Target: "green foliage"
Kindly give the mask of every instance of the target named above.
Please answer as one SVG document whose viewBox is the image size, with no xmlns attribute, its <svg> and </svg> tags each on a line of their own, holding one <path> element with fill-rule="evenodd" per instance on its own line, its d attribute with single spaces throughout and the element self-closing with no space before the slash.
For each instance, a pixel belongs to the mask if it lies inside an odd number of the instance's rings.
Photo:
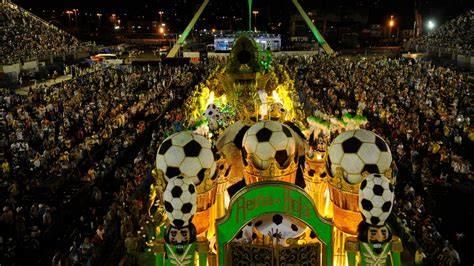
<svg viewBox="0 0 474 266">
<path fill-rule="evenodd" d="M 272 52 L 269 50 L 264 50 L 266 51 L 261 51 L 260 54 L 261 62 L 260 62 L 264 70 L 270 70 L 272 66 L 272 57 L 273 59 Z"/>
</svg>

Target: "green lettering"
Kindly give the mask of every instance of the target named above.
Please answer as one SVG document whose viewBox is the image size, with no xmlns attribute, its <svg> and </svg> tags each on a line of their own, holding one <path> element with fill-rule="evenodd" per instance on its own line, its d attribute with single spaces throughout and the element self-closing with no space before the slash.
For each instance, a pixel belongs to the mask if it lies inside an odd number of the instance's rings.
<svg viewBox="0 0 474 266">
<path fill-rule="evenodd" d="M 254 208 L 254 200 L 247 200 L 246 203 L 246 210 L 249 211 L 253 210 Z"/>
<path fill-rule="evenodd" d="M 291 191 L 287 189 L 285 189 L 284 196 L 284 211 L 286 212 L 290 212 L 291 210 Z"/>
<path fill-rule="evenodd" d="M 246 221 L 246 216 L 245 201 L 245 197 L 240 197 L 237 202 L 236 215 L 236 223 L 239 224 L 239 219 L 241 214 L 240 211 L 242 211 L 242 217 L 243 221 Z"/>
<path fill-rule="evenodd" d="M 265 204 L 263 196 L 261 196 L 261 195 L 257 197 L 255 203 L 255 208 L 257 209 L 265 206 Z"/>
<path fill-rule="evenodd" d="M 271 195 L 267 195 L 265 199 L 265 206 L 271 206 L 273 203 L 273 199 Z"/>
<path fill-rule="evenodd" d="M 292 211 L 298 214 L 298 217 L 301 218 L 301 204 L 302 204 L 301 202 L 302 200 L 300 196 L 298 200 L 293 200 L 292 198 Z"/>
<path fill-rule="evenodd" d="M 304 205 L 303 208 L 303 213 L 304 217 L 309 218 L 311 215 L 311 207 L 308 205 Z"/>
</svg>

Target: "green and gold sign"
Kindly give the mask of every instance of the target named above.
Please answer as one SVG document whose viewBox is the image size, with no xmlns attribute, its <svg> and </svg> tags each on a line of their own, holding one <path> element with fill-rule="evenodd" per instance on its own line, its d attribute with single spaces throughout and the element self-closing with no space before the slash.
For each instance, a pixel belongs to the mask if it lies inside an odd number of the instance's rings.
<svg viewBox="0 0 474 266">
<path fill-rule="evenodd" d="M 235 220 L 236 224 L 248 221 L 247 217 L 252 216 L 254 212 L 259 212 L 263 208 L 267 210 L 271 210 L 273 212 L 279 212 L 288 214 L 295 217 L 309 219 L 315 215 L 311 203 L 306 200 L 304 196 L 300 194 L 291 187 L 287 187 L 282 190 L 278 190 L 274 191 L 268 188 L 264 187 L 259 191 L 265 194 L 252 195 L 254 193 L 249 193 L 250 195 L 244 195 L 238 198 L 234 203 L 234 207 L 236 211 L 235 216 Z M 274 193 L 278 191 L 278 194 Z"/>
<path fill-rule="evenodd" d="M 257 183 L 246 187 L 239 191 L 231 200 L 226 216 L 217 221 L 216 229 L 219 246 L 219 265 L 224 265 L 225 251 L 225 245 L 232 240 L 239 231 L 250 221 L 264 214 L 271 213 L 279 213 L 294 217 L 306 223 L 317 235 L 325 250 L 326 264 L 331 266 L 332 257 L 331 240 L 331 226 L 327 221 L 320 217 L 310 196 L 302 189 L 292 184 L 281 182 L 267 181 Z"/>
</svg>

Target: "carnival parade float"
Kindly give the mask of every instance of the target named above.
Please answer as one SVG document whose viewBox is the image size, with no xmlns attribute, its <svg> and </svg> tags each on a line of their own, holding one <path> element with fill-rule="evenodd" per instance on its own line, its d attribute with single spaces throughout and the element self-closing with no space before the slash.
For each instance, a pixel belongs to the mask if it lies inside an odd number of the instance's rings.
<svg viewBox="0 0 474 266">
<path fill-rule="evenodd" d="M 148 207 L 148 219 L 143 229 L 148 252 L 154 253 L 156 265 L 385 265 L 391 260 L 391 265 L 400 265 L 401 244 L 386 222 L 391 212 L 394 199 L 395 167 L 389 147 L 381 136 L 364 129 L 367 119 L 357 114 L 346 113 L 340 116 L 329 117 L 323 110 L 307 115 L 301 106 L 292 80 L 281 65 L 272 66 L 271 52 L 260 51 L 253 39 L 243 34 L 237 39 L 226 67 L 216 68 L 207 81 L 197 87 L 193 95 L 186 100 L 183 125 L 190 130 L 175 133 L 164 140 L 158 149 L 153 174 L 155 181 L 151 186 Z"/>
</svg>

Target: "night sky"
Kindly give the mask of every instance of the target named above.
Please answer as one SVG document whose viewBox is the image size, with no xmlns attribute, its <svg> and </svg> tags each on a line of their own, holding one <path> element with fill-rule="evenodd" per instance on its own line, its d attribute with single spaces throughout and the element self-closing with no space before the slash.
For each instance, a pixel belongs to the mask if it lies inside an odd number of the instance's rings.
<svg viewBox="0 0 474 266">
<path fill-rule="evenodd" d="M 327 10 L 341 8 L 353 8 L 357 7 L 369 10 L 369 23 L 382 23 L 392 14 L 399 19 L 402 28 L 412 28 L 414 13 L 414 3 L 417 2 L 420 10 L 425 18 L 432 18 L 441 23 L 449 19 L 453 18 L 469 9 L 474 7 L 474 0 L 452 0 L 448 1 L 434 0 L 359 0 L 355 1 L 345 0 L 299 0 L 303 7 L 307 10 Z M 33 13 L 43 9 L 59 9 L 76 8 L 84 10 L 107 12 L 116 12 L 142 14 L 148 16 L 157 16 L 157 10 L 168 10 L 173 7 L 179 7 L 181 16 L 192 17 L 193 12 L 202 1 L 198 0 L 61 0 L 59 5 L 58 0 L 43 0 L 39 1 L 25 0 L 12 0 L 24 8 L 32 8 Z M 282 20 L 297 12 L 290 0 L 253 0 L 255 10 L 260 10 L 259 19 L 261 23 Z M 212 0 L 202 17 L 212 17 L 218 15 L 232 15 L 243 16 L 247 11 L 247 0 Z"/>
</svg>

